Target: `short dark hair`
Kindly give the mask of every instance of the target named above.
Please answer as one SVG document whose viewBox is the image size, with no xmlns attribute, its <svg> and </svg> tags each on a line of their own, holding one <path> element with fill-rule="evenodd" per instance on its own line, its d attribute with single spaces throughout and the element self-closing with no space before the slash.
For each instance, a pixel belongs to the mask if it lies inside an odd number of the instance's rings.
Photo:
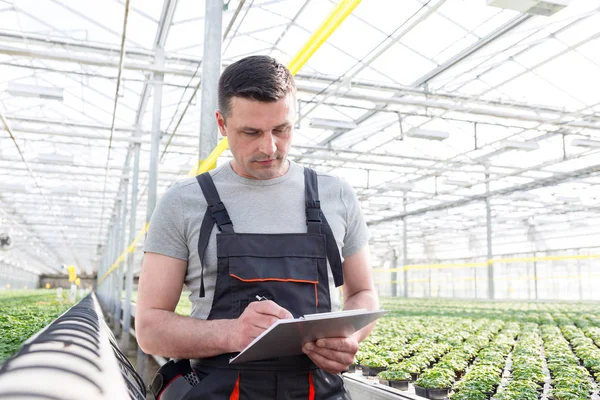
<svg viewBox="0 0 600 400">
<path fill-rule="evenodd" d="M 272 57 L 263 55 L 257 55 L 244 58 L 228 66 L 221 75 L 218 86 L 218 103 L 221 113 L 226 117 L 230 115 L 231 109 L 231 97 L 237 97 L 264 102 L 275 102 L 283 98 L 290 93 L 295 94 L 296 90 L 293 76 L 287 68 Z"/>
</svg>

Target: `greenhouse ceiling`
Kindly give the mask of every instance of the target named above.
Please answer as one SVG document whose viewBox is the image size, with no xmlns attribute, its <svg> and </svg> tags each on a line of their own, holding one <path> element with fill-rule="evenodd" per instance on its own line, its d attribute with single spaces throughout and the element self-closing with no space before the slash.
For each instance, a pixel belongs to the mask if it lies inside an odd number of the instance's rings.
<svg viewBox="0 0 600 400">
<path fill-rule="evenodd" d="M 296 76 L 298 91 L 298 119 L 291 159 L 345 178 L 355 187 L 371 230 L 374 265 L 388 259 L 391 250 L 401 247 L 405 218 L 409 258 L 418 260 L 474 256 L 486 253 L 486 193 L 490 193 L 494 237 L 507 246 L 529 240 L 536 248 L 585 245 L 585 238 L 598 238 L 600 178 L 600 6 L 599 0 L 576 0 L 549 17 L 490 6 L 486 0 L 363 0 Z M 153 85 L 163 78 L 160 160 L 158 182 L 159 195 L 197 164 L 200 117 L 200 80 L 204 25 L 204 2 L 191 0 L 131 0 L 124 35 L 125 0 L 0 0 L 0 169 L 0 231 L 10 231 L 15 247 L 0 254 L 0 261 L 39 273 L 58 273 L 61 264 L 77 264 L 84 273 L 95 271 L 127 179 L 133 146 L 141 142 L 140 191 L 137 216 L 139 230 L 144 226 L 153 110 Z M 248 54 L 269 54 L 287 64 L 335 5 L 333 0 L 226 0 L 224 13 L 222 50 L 224 66 Z M 218 163 L 226 162 L 232 156 L 226 151 Z"/>
</svg>

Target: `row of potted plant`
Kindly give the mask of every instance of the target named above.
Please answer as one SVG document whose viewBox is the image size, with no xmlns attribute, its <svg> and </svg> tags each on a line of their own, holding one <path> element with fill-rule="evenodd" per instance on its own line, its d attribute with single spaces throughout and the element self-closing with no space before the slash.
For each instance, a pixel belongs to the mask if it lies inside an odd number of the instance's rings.
<svg viewBox="0 0 600 400">
<path fill-rule="evenodd" d="M 540 350 L 542 345 L 538 325 L 542 327 L 543 345 L 551 348 L 546 350 L 548 355 L 548 368 L 555 366 L 551 369 L 552 385 L 552 400 L 580 399 L 589 398 L 590 373 L 581 365 L 564 337 L 572 333 L 570 340 L 573 347 L 588 368 L 593 372 L 597 361 L 594 341 L 599 339 L 600 315 L 597 308 L 577 304 L 487 302 L 437 301 L 395 299 L 382 299 L 383 309 L 394 309 L 393 317 L 380 320 L 375 331 L 361 345 L 355 361 L 368 370 L 370 365 L 381 381 L 390 385 L 399 384 L 406 388 L 411 380 L 419 387 L 427 390 L 450 384 L 458 378 L 469 362 L 473 362 L 462 379 L 453 385 L 452 399 L 473 400 L 488 400 L 493 394 L 495 400 L 519 399 L 524 400 L 539 396 L 545 375 Z M 496 342 L 515 319 L 525 324 L 519 334 L 517 343 L 513 340 L 498 346 Z M 492 324 L 494 320 L 506 322 L 506 328 L 488 344 L 479 334 L 484 331 L 480 327 Z M 476 378 L 474 387 L 464 383 L 475 368 L 482 370 L 481 383 L 485 384 L 486 375 L 493 381 L 492 391 L 481 392 Z M 512 367 L 509 381 L 502 388 L 498 385 L 507 355 L 512 350 Z M 578 392 L 572 389 L 578 384 L 584 388 Z M 557 350 L 552 350 L 553 343 L 557 345 Z M 478 356 L 473 360 L 474 352 Z"/>
<path fill-rule="evenodd" d="M 432 309 L 463 310 L 467 311 L 471 310 L 484 312 L 488 310 L 506 312 L 547 312 L 582 313 L 597 312 L 597 305 L 592 303 L 546 303 L 534 301 L 530 302 L 521 300 L 517 301 L 503 301 L 501 302 L 481 300 L 476 302 L 470 300 L 454 299 L 428 299 L 393 297 L 381 297 L 380 302 L 383 308 L 397 311 L 401 311 L 409 309 Z"/>
<path fill-rule="evenodd" d="M 443 324 L 422 324 L 417 332 L 414 327 L 408 328 L 414 333 L 404 334 L 407 339 L 399 341 L 391 339 L 394 335 L 388 331 L 389 322 L 377 330 L 366 340 L 362 342 L 355 357 L 356 363 L 361 365 L 364 375 L 375 376 L 377 373 L 392 367 L 399 367 L 408 370 L 413 373 L 415 378 L 420 371 L 426 368 L 441 355 L 440 351 L 447 352 L 446 347 L 454 345 L 463 340 L 462 336 L 478 324 L 474 325 L 472 320 L 455 320 L 445 319 Z M 403 346 L 396 346 L 400 342 L 404 342 L 409 339 Z M 383 335 L 387 332 L 387 336 Z"/>
<path fill-rule="evenodd" d="M 369 371 L 368 364 L 375 366 L 386 367 L 390 364 L 396 363 L 400 360 L 410 355 L 414 350 L 414 345 L 410 343 L 418 340 L 427 329 L 418 318 L 411 318 L 410 320 L 391 317 L 380 320 L 376 327 L 369 337 L 360 344 L 359 349 L 355 356 L 355 366 L 359 365 L 363 368 L 363 372 L 366 376 Z"/>
<path fill-rule="evenodd" d="M 586 318 L 591 325 L 598 327 L 600 327 L 600 315 L 596 309 L 596 313 L 594 315 L 594 313 L 582 311 L 586 317 Z"/>
<path fill-rule="evenodd" d="M 418 353 L 423 349 L 428 349 L 439 340 L 444 341 L 451 332 L 449 321 L 445 324 L 432 324 L 424 318 L 407 318 L 413 323 L 400 326 L 406 323 L 406 319 L 399 322 L 399 318 L 392 317 L 383 320 L 384 324 L 378 324 L 373 333 L 366 340 L 362 342 L 355 357 L 355 363 L 361 366 L 363 375 L 372 376 L 389 368 L 397 366 L 400 362 Z M 403 329 L 394 334 L 394 329 Z M 427 360 L 425 367 L 430 364 Z"/>
<path fill-rule="evenodd" d="M 411 375 L 413 380 L 417 379 L 419 374 L 427 369 L 444 354 L 448 352 L 451 347 L 448 343 L 432 343 L 427 346 L 422 346 L 419 352 L 397 364 L 396 369 L 408 371 Z"/>
<path fill-rule="evenodd" d="M 547 324 L 541 326 L 542 336 L 548 367 L 551 377 L 551 395 L 554 400 L 585 400 L 589 399 L 592 386 L 589 373 L 584 367 L 580 366 L 577 358 L 573 353 L 569 344 L 557 326 Z"/>
<path fill-rule="evenodd" d="M 450 351 L 440 358 L 438 362 L 431 368 L 421 373 L 415 384 L 415 389 L 417 394 L 433 400 L 442 399 L 447 396 L 455 380 L 467 367 L 470 361 L 474 358 L 478 351 L 489 343 L 490 338 L 494 336 L 502 327 L 505 324 L 500 320 L 492 321 L 482 319 L 476 322 L 478 329 L 474 332 L 459 332 L 457 336 L 461 336 L 465 339 L 463 342 L 452 347 Z"/>
<path fill-rule="evenodd" d="M 485 321 L 483 327 L 470 337 L 465 340 L 465 342 L 458 346 L 453 348 L 450 352 L 440 359 L 437 365 L 446 366 L 452 369 L 458 377 L 465 371 L 467 366 L 480 350 L 486 346 L 490 341 L 500 330 L 505 324 L 500 320 L 481 320 Z"/>
<path fill-rule="evenodd" d="M 594 320 L 594 318 L 588 315 L 586 318 L 579 316 L 572 318 L 573 321 L 576 326 L 581 329 L 581 332 L 588 338 L 600 349 L 600 319 Z M 600 376 L 597 370 L 595 373 L 597 380 L 600 380 Z"/>
<path fill-rule="evenodd" d="M 590 373 L 598 379 L 600 378 L 600 348 L 595 344 L 593 340 L 588 337 L 577 327 L 573 325 L 565 325 L 561 327 L 562 333 L 570 343 L 575 353 L 579 358 Z"/>
<path fill-rule="evenodd" d="M 488 399 L 496 390 L 501 381 L 501 376 L 506 364 L 506 360 L 515 343 L 515 338 L 519 332 L 520 328 L 519 323 L 511 322 L 506 324 L 500 333 L 485 347 L 478 353 L 476 358 L 472 365 L 468 368 L 463 378 L 454 385 L 455 392 L 450 395 L 451 400 L 479 400 Z"/>
<path fill-rule="evenodd" d="M 496 400 L 538 400 L 544 382 L 545 376 L 543 368 L 543 361 L 540 354 L 542 343 L 538 325 L 533 323 L 528 323 L 523 325 L 516 344 L 511 354 L 511 368 L 510 379 L 506 385 L 500 388 L 494 398 Z"/>
<path fill-rule="evenodd" d="M 387 370 L 377 374 L 380 383 L 394 387 L 403 390 L 408 390 L 409 382 L 416 377 L 423 367 L 428 367 L 432 358 L 429 354 L 425 357 L 421 355 L 405 362 L 389 366 Z M 453 334 L 449 337 L 440 336 L 437 340 L 444 340 L 448 341 L 450 345 L 456 345 L 461 341 L 473 335 L 471 329 L 479 329 L 483 326 L 488 325 L 482 321 L 474 322 L 470 320 L 455 320 L 453 324 L 449 325 Z M 422 337 L 420 341 L 409 346 L 411 351 L 416 354 L 423 353 L 422 349 L 429 349 L 435 342 L 431 334 L 426 337 Z M 444 332 L 447 334 L 451 331 L 444 328 Z"/>
<path fill-rule="evenodd" d="M 599 347 L 600 347 L 600 327 L 594 326 L 589 326 L 582 328 L 582 330 L 586 336 L 593 340 L 595 344 Z"/>
<path fill-rule="evenodd" d="M 544 383 L 545 375 L 543 369 L 543 361 L 540 354 L 541 349 L 543 345 L 538 325 L 529 323 L 523 326 L 517 342 L 512 353 L 512 361 L 511 376 L 512 380 L 530 381 L 541 387 Z"/>
<path fill-rule="evenodd" d="M 550 313 L 560 312 L 571 315 L 583 314 L 592 315 L 596 318 L 599 318 L 597 306 L 593 304 L 547 303 L 531 302 L 489 302 L 485 301 L 471 302 L 463 300 L 449 300 L 389 298 L 384 298 L 381 303 L 383 308 L 393 310 L 395 315 L 404 316 L 424 315 L 433 316 L 448 316 L 477 319 L 482 318 L 494 318 L 523 323 L 531 322 L 540 324 L 553 323 Z M 600 327 L 600 320 L 594 324 Z"/>
</svg>

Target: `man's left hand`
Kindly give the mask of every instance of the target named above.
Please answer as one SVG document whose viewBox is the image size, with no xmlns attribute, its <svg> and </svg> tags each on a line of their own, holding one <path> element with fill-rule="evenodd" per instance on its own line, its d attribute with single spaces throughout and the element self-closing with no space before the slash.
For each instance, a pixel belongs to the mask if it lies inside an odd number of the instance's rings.
<svg viewBox="0 0 600 400">
<path fill-rule="evenodd" d="M 358 350 L 358 341 L 352 336 L 345 338 L 330 338 L 320 339 L 315 342 L 306 343 L 303 347 L 303 352 L 308 355 L 311 360 L 320 368 L 326 372 L 336 374 L 347 370 L 349 366 L 353 363 L 355 354 Z"/>
</svg>

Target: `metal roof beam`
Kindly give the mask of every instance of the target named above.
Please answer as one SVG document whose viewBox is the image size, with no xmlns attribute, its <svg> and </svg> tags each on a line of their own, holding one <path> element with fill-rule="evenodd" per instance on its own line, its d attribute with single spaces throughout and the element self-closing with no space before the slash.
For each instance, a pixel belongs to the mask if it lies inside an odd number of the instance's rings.
<svg viewBox="0 0 600 400">
<path fill-rule="evenodd" d="M 69 173 L 79 173 L 86 174 L 87 173 L 97 177 L 98 175 L 88 171 L 71 171 L 70 168 L 75 168 L 81 170 L 104 170 L 104 166 L 96 165 L 72 164 L 68 165 L 61 165 L 61 170 L 56 172 Z M 3 162 L 7 162 L 14 163 L 21 162 L 21 160 L 16 158 L 4 158 L 0 160 L 0 170 L 4 169 L 9 171 L 19 169 L 27 169 L 24 167 L 20 167 L 17 165 L 2 165 Z M 43 162 L 39 162 L 34 160 L 28 160 L 28 163 L 33 166 L 40 165 L 39 169 L 32 168 L 33 171 L 43 173 L 48 165 Z M 188 171 L 164 171 L 164 170 L 159 173 L 161 174 L 178 176 L 183 177 Z M 122 171 L 122 169 L 117 166 L 109 166 L 109 170 Z M 148 173 L 148 169 L 140 170 L 140 173 Z"/>
<path fill-rule="evenodd" d="M 530 14 L 521 14 L 496 29 L 444 63 L 421 77 L 413 82 L 411 86 L 418 87 L 427 84 L 432 79 L 436 77 L 479 50 L 508 32 L 517 27 L 532 17 Z"/>
<path fill-rule="evenodd" d="M 430 109 L 432 108 L 445 111 L 460 112 L 467 114 L 471 114 L 524 121 L 541 123 L 561 129 L 568 127 L 580 129 L 587 129 L 600 130 L 600 123 L 596 123 L 581 121 L 563 121 L 559 118 L 555 119 L 532 113 L 513 112 L 498 110 L 491 107 L 486 107 L 475 105 L 471 106 L 466 102 L 459 104 L 433 100 L 411 98 L 403 95 L 390 96 L 359 93 L 353 92 L 351 89 L 342 96 L 347 99 L 364 100 L 373 102 L 383 107 L 394 104 L 404 106 L 416 106 Z M 316 88 L 303 87 L 299 90 L 310 93 L 316 94 L 320 93 L 320 89 Z M 332 135 L 321 145 L 325 145 L 337 137 L 336 135 Z M 372 116 L 380 110 L 380 108 L 372 110 L 373 114 L 367 113 L 368 117 Z M 365 116 L 360 118 L 359 123 L 363 122 L 368 118 Z M 560 118 L 569 115 L 568 112 Z M 444 119 L 441 117 L 431 117 Z"/>
<path fill-rule="evenodd" d="M 600 172 L 600 165 L 595 165 L 569 172 L 555 174 L 551 177 L 538 179 L 532 182 L 513 186 L 482 193 L 464 198 L 460 200 L 448 202 L 415 210 L 389 217 L 384 218 L 370 222 L 369 225 L 376 225 L 381 223 L 399 220 L 405 217 L 419 215 L 429 212 L 442 210 L 461 206 L 476 201 L 481 201 L 488 197 L 492 197 L 510 194 L 519 191 L 526 191 L 571 180 L 575 178 L 581 177 Z"/>
</svg>

